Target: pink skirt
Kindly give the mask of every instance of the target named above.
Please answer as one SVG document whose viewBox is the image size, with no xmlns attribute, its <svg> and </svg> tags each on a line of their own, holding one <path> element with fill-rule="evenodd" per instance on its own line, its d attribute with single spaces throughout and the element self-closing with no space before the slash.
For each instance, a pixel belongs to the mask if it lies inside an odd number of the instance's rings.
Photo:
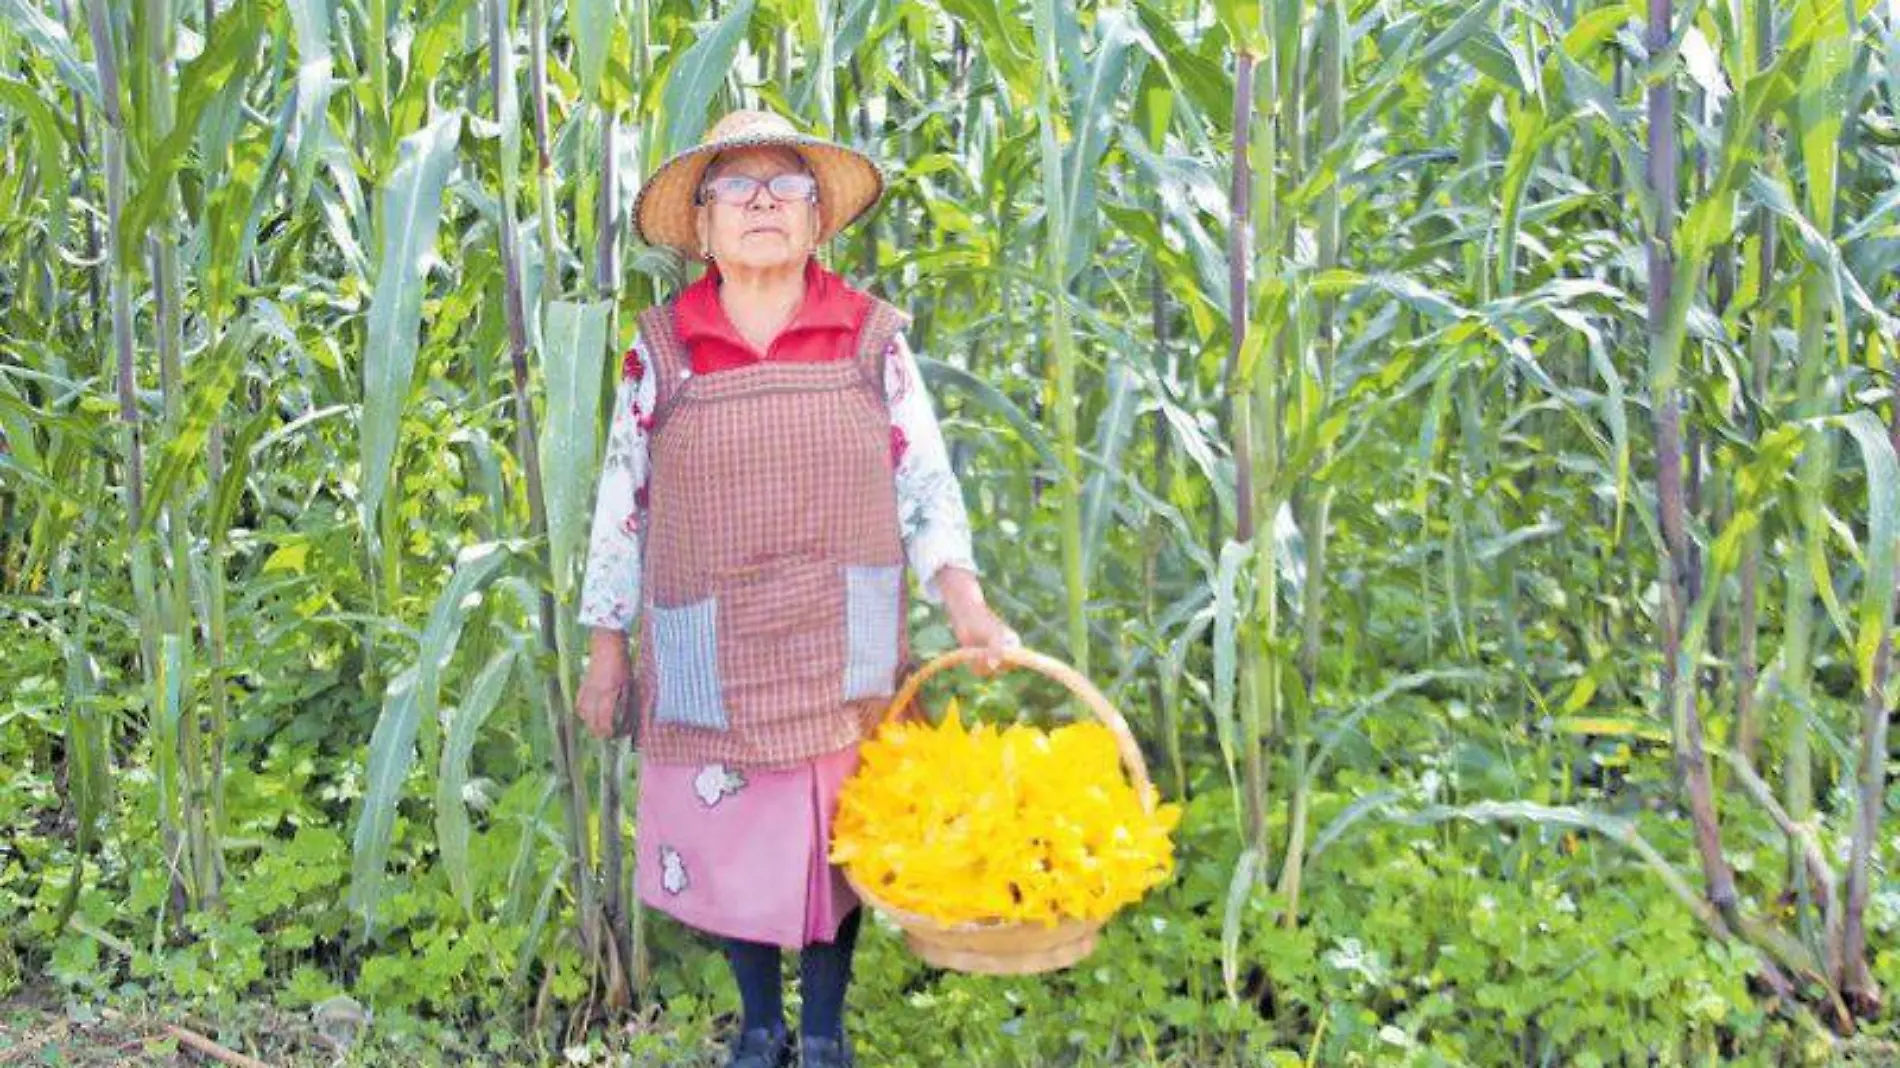
<svg viewBox="0 0 1900 1068">
<path fill-rule="evenodd" d="M 721 764 L 690 765 L 644 762 L 641 770 L 636 811 L 636 888 L 642 902 L 708 934 L 792 948 L 834 940 L 840 924 L 860 902 L 827 855 L 840 789 L 859 765 L 859 751 L 855 745 L 788 769 L 760 770 Z"/>
</svg>

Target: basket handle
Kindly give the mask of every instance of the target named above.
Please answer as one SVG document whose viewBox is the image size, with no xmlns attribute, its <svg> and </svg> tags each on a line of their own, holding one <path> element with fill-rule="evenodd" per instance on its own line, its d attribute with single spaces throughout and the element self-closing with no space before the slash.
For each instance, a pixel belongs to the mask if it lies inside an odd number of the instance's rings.
<svg viewBox="0 0 1900 1068">
<path fill-rule="evenodd" d="M 884 717 L 887 722 L 902 718 L 910 708 L 921 685 L 931 677 L 950 668 L 995 656 L 1007 667 L 1028 669 L 1062 684 L 1108 729 L 1115 739 L 1122 763 L 1133 781 L 1144 809 L 1152 814 L 1156 803 L 1156 794 L 1140 749 L 1124 717 L 1087 678 L 1069 666 L 1045 654 L 1019 647 L 997 651 L 986 648 L 957 649 L 940 655 L 925 663 L 908 677 L 890 702 Z"/>
</svg>

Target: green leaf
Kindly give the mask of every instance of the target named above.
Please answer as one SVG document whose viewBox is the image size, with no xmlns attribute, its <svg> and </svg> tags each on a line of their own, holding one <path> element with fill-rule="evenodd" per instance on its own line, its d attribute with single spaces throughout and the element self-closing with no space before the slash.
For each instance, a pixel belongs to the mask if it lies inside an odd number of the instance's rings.
<svg viewBox="0 0 1900 1068">
<path fill-rule="evenodd" d="M 452 718 L 440 759 L 435 798 L 435 826 L 438 849 L 453 890 L 471 921 L 476 920 L 469 870 L 470 825 L 464 797 L 469 771 L 469 763 L 478 733 L 502 695 L 520 648 L 515 644 L 497 651 L 471 684 Z"/>
<path fill-rule="evenodd" d="M 1218 129 L 1231 127 L 1233 108 L 1232 78 L 1224 67 L 1192 49 L 1173 25 L 1172 17 L 1148 0 L 1139 0 L 1136 8 L 1144 29 L 1143 47 L 1148 50 L 1151 65 L 1144 82 L 1158 71 L 1174 92 L 1144 89 L 1141 106 L 1152 121 L 1168 110 L 1185 109 L 1198 114 L 1198 123 Z M 1165 126 L 1147 126 L 1144 132 L 1155 138 L 1147 145 L 1150 151 L 1163 152 Z"/>
<path fill-rule="evenodd" d="M 570 28 L 576 56 L 575 69 L 584 96 L 590 103 L 600 103 L 599 87 L 618 14 L 616 0 L 574 0 L 569 8 Z"/>
<path fill-rule="evenodd" d="M 361 917 L 366 935 L 370 931 L 381 897 L 386 863 L 403 782 L 414 759 L 414 741 L 418 727 L 417 670 L 413 666 L 400 672 L 388 685 L 371 740 L 364 797 L 353 840 L 353 870 L 348 906 Z"/>
<path fill-rule="evenodd" d="M 66 792 L 76 821 L 78 850 L 82 855 L 96 839 L 101 815 L 110 810 L 113 763 L 107 720 L 97 705 L 98 675 L 89 644 L 89 631 L 94 605 L 89 599 L 91 572 L 83 572 L 79 592 L 80 603 L 72 632 L 61 636 L 60 645 L 66 665 L 66 704 L 65 757 L 68 764 Z M 73 888 L 69 892 L 76 895 L 79 882 L 83 877 L 83 865 L 75 865 Z"/>
<path fill-rule="evenodd" d="M 1858 278 L 1847 266 L 1840 246 L 1795 205 L 1792 194 L 1787 186 L 1769 174 L 1757 171 L 1746 182 L 1746 190 L 1752 203 L 1782 218 L 1794 227 L 1808 258 L 1807 268 L 1825 273 L 1835 301 L 1846 300 L 1878 324 L 1881 330 L 1888 333 L 1900 332 L 1900 318 L 1874 300 Z"/>
<path fill-rule="evenodd" d="M 1831 420 L 1848 432 L 1858 446 L 1866 472 L 1868 495 L 1866 554 L 1856 645 L 1856 662 L 1863 690 L 1874 686 L 1874 661 L 1879 643 L 1890 627 L 1895 585 L 1895 555 L 1900 546 L 1900 463 L 1886 429 L 1871 411 L 1861 410 Z"/>
<path fill-rule="evenodd" d="M 1064 216 L 1067 226 L 1068 280 L 1072 282 L 1094 261 L 1096 245 L 1096 196 L 1102 161 L 1115 131 L 1132 47 L 1144 41 L 1146 35 L 1136 21 L 1120 9 L 1104 9 L 1096 20 L 1097 45 L 1085 77 L 1068 111 L 1075 134 L 1065 161 L 1066 201 Z"/>
<path fill-rule="evenodd" d="M 665 152 L 672 153 L 682 151 L 697 143 L 706 126 L 707 110 L 716 91 L 730 73 L 740 45 L 744 40 L 757 0 L 739 0 L 710 31 L 700 36 L 672 67 L 664 92 L 662 114 L 666 122 Z"/>
<path fill-rule="evenodd" d="M 1510 145 L 1500 192 L 1501 209 L 1498 240 L 1498 267 L 1499 293 L 1512 294 L 1517 270 L 1517 249 L 1523 201 L 1533 171 L 1543 148 L 1554 132 L 1560 132 L 1568 124 L 1560 124 L 1557 131 L 1547 130 L 1545 113 L 1540 107 L 1512 105 Z"/>
<path fill-rule="evenodd" d="M 548 304 L 542 335 L 547 404 L 542 455 L 543 484 L 557 595 L 566 601 L 587 527 L 593 477 L 597 472 L 595 443 L 611 301 L 580 303 L 557 301 Z"/>
<path fill-rule="evenodd" d="M 1562 524 L 1546 520 L 1478 541 L 1470 549 L 1475 562 L 1489 564 L 1503 553 L 1531 541 L 1561 533 L 1564 528 Z"/>
<path fill-rule="evenodd" d="M 1750 536 L 1760 529 L 1760 516 L 1757 510 L 1751 508 L 1738 511 L 1723 528 L 1713 543 L 1711 554 L 1712 570 L 1715 574 L 1726 575 L 1732 573 L 1739 566 L 1742 553 Z"/>
<path fill-rule="evenodd" d="M 1085 575 L 1091 575 L 1106 542 L 1105 529 L 1113 509 L 1111 500 L 1113 479 L 1120 469 L 1122 452 L 1138 416 L 1139 380 L 1127 363 L 1118 361 L 1110 368 L 1107 406 L 1098 418 L 1094 447 L 1093 468 L 1086 481 L 1083 493 L 1083 563 Z"/>
<path fill-rule="evenodd" d="M 415 741 L 420 722 L 435 717 L 441 670 L 453 655 L 466 617 L 477 595 L 497 577 L 510 554 L 502 544 L 491 542 L 468 547 L 459 557 L 453 575 L 436 600 L 420 641 L 417 661 L 397 674 L 386 690 L 382 709 L 370 740 L 361 807 L 355 829 L 349 907 L 363 920 L 366 935 L 371 929 L 381 898 L 386 865 L 404 782 L 415 760 Z"/>
<path fill-rule="evenodd" d="M 0 0 L 0 12 L 18 33 L 36 48 L 49 56 L 67 85 L 83 95 L 95 109 L 103 106 L 98 74 L 93 66 L 81 60 L 74 44 L 64 26 L 48 17 L 28 0 Z"/>
<path fill-rule="evenodd" d="M 939 0 L 944 12 L 973 30 L 973 35 L 987 61 L 1018 105 L 1033 98 L 1039 80 L 1033 45 L 1026 34 L 1026 20 L 1012 12 L 1006 12 L 996 0 Z"/>
<path fill-rule="evenodd" d="M 1814 35 L 1802 75 L 1796 107 L 1801 156 L 1806 172 L 1807 211 L 1820 231 L 1831 236 L 1833 231 L 1842 133 L 1848 109 L 1848 71 L 1853 59 L 1852 31 L 1836 3 L 1807 0 L 1797 5 L 1795 33 Z"/>
<path fill-rule="evenodd" d="M 1223 983 L 1230 1004 L 1239 1004 L 1240 943 L 1247 903 L 1251 900 L 1258 881 L 1258 870 L 1263 858 L 1257 850 L 1251 847 L 1241 851 L 1227 889 L 1221 932 L 1221 958 Z"/>
<path fill-rule="evenodd" d="M 1585 320 L 1587 346 L 1591 367 L 1603 381 L 1602 419 L 1610 437 L 1615 479 L 1615 509 L 1611 532 L 1612 543 L 1620 541 L 1629 497 L 1631 474 L 1631 456 L 1626 387 L 1601 333 Z"/>
<path fill-rule="evenodd" d="M 1481 31 L 1475 32 L 1457 49 L 1458 55 L 1505 91 L 1514 94 L 1525 94 L 1530 88 L 1525 82 L 1507 44 L 1496 30 L 1485 26 Z"/>
<path fill-rule="evenodd" d="M 1447 56 L 1460 50 L 1465 44 L 1490 27 L 1491 21 L 1500 0 L 1482 0 L 1466 8 L 1457 20 L 1432 39 L 1415 62 L 1415 69 L 1433 69 Z"/>
<path fill-rule="evenodd" d="M 296 100 L 288 141 L 293 160 L 292 204 L 301 207 L 309 190 L 326 130 L 328 103 L 334 88 L 332 51 L 330 37 L 330 0 L 290 0 L 290 12 L 294 28 L 298 59 L 295 87 Z"/>
<path fill-rule="evenodd" d="M 254 248 L 257 211 L 274 198 L 266 191 L 273 183 L 275 165 L 269 146 L 257 138 L 246 138 L 230 148 L 214 171 L 216 176 L 202 231 L 209 246 L 204 267 L 204 300 L 214 322 L 223 322 L 232 314 L 240 270 L 246 265 Z"/>
<path fill-rule="evenodd" d="M 363 413 L 361 419 L 361 518 L 372 545 L 378 539 L 378 519 L 394 459 L 403 411 L 411 387 L 420 323 L 426 259 L 432 254 L 436 239 L 444 189 L 453 162 L 461 121 L 460 112 L 450 112 L 401 142 L 400 159 L 384 190 L 382 220 L 383 246 L 369 312 L 365 343 Z"/>
<path fill-rule="evenodd" d="M 139 520 L 141 528 L 151 528 L 160 512 L 172 502 L 174 493 L 187 483 L 191 472 L 204 463 L 205 448 L 211 426 L 216 422 L 240 379 L 249 349 L 249 332 L 234 329 L 218 342 L 211 351 L 190 366 L 182 392 L 187 408 L 158 451 L 158 459 Z"/>
<path fill-rule="evenodd" d="M 162 652 L 159 688 L 162 698 L 160 717 L 165 738 L 175 737 L 183 716 L 184 702 L 186 648 L 183 638 L 175 633 L 165 633 L 161 643 Z"/>
<path fill-rule="evenodd" d="M 1239 734 L 1235 705 L 1236 686 L 1238 671 L 1238 623 L 1242 615 L 1239 585 L 1242 568 L 1252 560 L 1255 549 L 1251 543 L 1229 540 L 1222 547 L 1214 588 L 1214 607 L 1215 613 L 1213 637 L 1214 689 L 1213 711 L 1218 738 L 1231 780 L 1236 764 Z M 1270 596 L 1271 592 L 1262 592 L 1260 596 Z"/>
<path fill-rule="evenodd" d="M 128 203 L 123 223 L 125 233 L 139 236 L 155 226 L 169 203 L 172 177 L 185 165 L 187 151 L 200 130 L 200 122 L 215 110 L 214 101 L 246 77 L 261 55 L 260 43 L 268 22 L 268 8 L 264 0 L 242 0 L 220 15 L 211 29 L 207 49 L 184 65 L 180 72 L 174 110 L 179 120 L 153 149 L 142 173 L 134 171 L 138 192 Z M 235 109 L 240 101 L 234 95 L 223 102 L 224 109 Z M 221 167 L 222 159 L 207 161 L 207 167 Z"/>
<path fill-rule="evenodd" d="M 820 37 L 822 30 L 819 24 L 819 7 L 815 4 L 797 5 L 805 17 L 799 20 L 801 32 L 813 35 L 802 43 L 815 54 L 822 46 L 841 63 L 858 52 L 872 28 L 873 19 L 877 16 L 881 0 L 850 0 L 826 41 Z M 823 110 L 819 100 L 821 84 L 826 78 L 835 79 L 839 71 L 820 71 L 820 63 L 812 62 L 794 87 L 790 98 L 791 112 L 801 115 L 821 115 Z"/>
<path fill-rule="evenodd" d="M 0 472 L 8 472 L 41 490 L 48 491 L 65 496 L 61 488 L 44 474 L 18 457 L 8 452 L 0 452 Z"/>
<path fill-rule="evenodd" d="M 1239 50 L 1250 52 L 1257 56 L 1267 50 L 1268 44 L 1261 0 L 1214 0 L 1214 8 L 1220 24 Z"/>
<path fill-rule="evenodd" d="M 301 575 L 305 570 L 310 546 L 307 541 L 297 541 L 280 545 L 265 560 L 260 568 L 260 573 L 267 574 L 278 571 L 288 571 Z"/>
<path fill-rule="evenodd" d="M 1038 426 L 1012 401 L 990 382 L 954 365 L 919 355 L 917 359 L 920 372 L 933 392 L 947 387 L 954 389 L 1001 418 L 1015 431 L 1019 439 L 1036 453 L 1047 471 L 1060 470 L 1061 463 L 1052 446 Z"/>
<path fill-rule="evenodd" d="M 1264 322 L 1256 321 L 1250 324 L 1234 363 L 1234 390 L 1243 395 L 1252 389 L 1255 373 L 1261 357 L 1267 350 L 1272 341 L 1275 332 L 1270 321 Z M 1268 283 L 1259 287 L 1262 295 L 1267 295 L 1277 289 L 1277 283 Z"/>
<path fill-rule="evenodd" d="M 1564 54 L 1574 60 L 1583 60 L 1636 16 L 1632 5 L 1627 3 L 1614 3 L 1579 14 L 1563 38 L 1562 46 Z"/>
<path fill-rule="evenodd" d="M 40 175 L 42 192 L 46 198 L 53 233 L 57 236 L 63 229 L 67 215 L 68 187 L 64 179 L 66 171 L 61 161 L 61 151 L 65 143 L 61 134 L 58 120 L 51 107 L 29 86 L 12 78 L 0 77 L 0 111 L 9 111 L 22 117 L 31 136 L 32 148 Z"/>
<path fill-rule="evenodd" d="M 1730 94 L 1731 89 L 1713 45 L 1698 27 L 1690 26 L 1684 36 L 1681 53 L 1684 69 L 1701 90 L 1710 105 L 1718 110 Z"/>
<path fill-rule="evenodd" d="M 187 666 L 184 636 L 167 631 L 159 638 L 160 654 L 153 681 L 155 702 L 153 728 L 153 747 L 161 807 L 175 806 L 178 794 L 179 758 L 178 729 L 184 713 Z"/>
</svg>

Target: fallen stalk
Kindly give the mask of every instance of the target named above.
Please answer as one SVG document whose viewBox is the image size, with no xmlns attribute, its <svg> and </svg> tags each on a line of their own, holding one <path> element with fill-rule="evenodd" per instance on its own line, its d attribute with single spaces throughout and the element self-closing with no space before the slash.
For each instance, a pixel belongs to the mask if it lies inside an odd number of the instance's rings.
<svg viewBox="0 0 1900 1068">
<path fill-rule="evenodd" d="M 222 1063 L 244 1068 L 274 1068 L 269 1063 L 230 1049 L 199 1033 L 175 1024 L 161 1023 L 160 1027 L 170 1036 L 195 1051 Z M 117 1011 L 107 1008 L 101 1010 L 102 1017 L 116 1023 L 131 1025 L 135 1022 Z"/>
</svg>

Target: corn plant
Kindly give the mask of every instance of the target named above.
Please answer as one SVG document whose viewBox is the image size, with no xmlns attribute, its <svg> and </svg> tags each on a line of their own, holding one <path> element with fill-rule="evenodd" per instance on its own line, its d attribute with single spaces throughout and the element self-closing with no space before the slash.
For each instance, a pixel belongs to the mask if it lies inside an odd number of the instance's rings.
<svg viewBox="0 0 1900 1068">
<path fill-rule="evenodd" d="M 258 818 L 258 779 L 288 737 L 317 767 L 298 817 L 346 825 L 349 926 L 312 951 L 343 976 L 399 951 L 438 896 L 455 931 L 509 932 L 510 949 L 478 965 L 543 1040 L 566 1043 L 608 1013 L 650 1009 L 682 974 L 632 893 L 627 849 L 639 763 L 624 740 L 597 745 L 573 726 L 583 638 L 573 618 L 606 411 L 637 310 L 679 292 L 689 265 L 631 240 L 628 213 L 640 179 L 730 106 L 766 106 L 883 158 L 893 179 L 880 209 L 820 256 L 857 283 L 902 304 L 973 515 L 987 594 L 1032 645 L 1063 650 L 1127 711 L 1167 793 L 1193 801 L 1192 883 L 1218 871 L 1216 952 L 1234 1015 L 1273 1004 L 1275 954 L 1334 920 L 1353 836 L 1403 830 L 1440 851 L 1465 850 L 1473 880 L 1571 879 L 1586 902 L 1645 883 L 1753 975 L 1764 1002 L 1846 1033 L 1885 1013 L 1881 896 L 1890 867 L 1900 275 L 1900 10 L 1839 0 L 1451 0 L 1060 4 L 1041 0 L 518 0 L 220 0 L 199 4 L 0 1 L 0 612 L 28 644 L 51 635 L 66 690 L 57 759 L 71 796 L 55 929 L 78 928 L 91 892 L 125 898 L 132 872 L 163 871 L 163 904 L 127 910 L 108 938 L 171 952 L 245 890 L 284 832 Z M 1518 1052 L 1556 1064 L 1579 1050 L 1534 1032 Z M 923 653 L 951 640 L 922 608 L 913 631 Z M 1315 1059 L 1344 1059 L 1347 1037 L 1319 1036 Z M 1218 998 L 1211 965 L 1183 982 Z"/>
</svg>

